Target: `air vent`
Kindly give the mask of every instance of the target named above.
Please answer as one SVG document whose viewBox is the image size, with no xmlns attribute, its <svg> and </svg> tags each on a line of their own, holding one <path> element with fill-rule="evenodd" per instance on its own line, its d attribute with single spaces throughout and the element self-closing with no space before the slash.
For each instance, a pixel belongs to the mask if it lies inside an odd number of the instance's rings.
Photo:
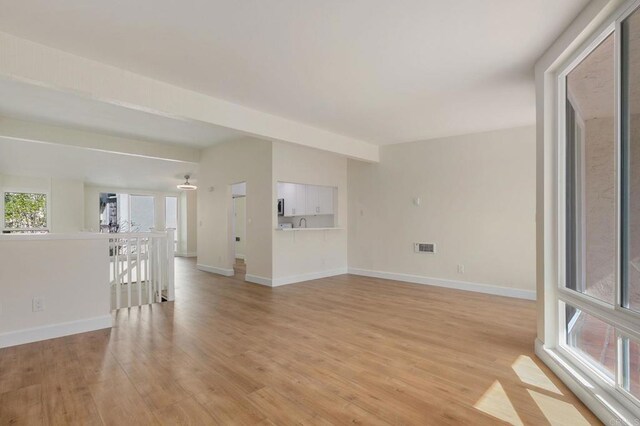
<svg viewBox="0 0 640 426">
<path fill-rule="evenodd" d="M 436 250 L 436 245 L 433 243 L 415 243 L 414 246 L 414 250 L 416 253 L 420 253 L 435 254 Z"/>
</svg>

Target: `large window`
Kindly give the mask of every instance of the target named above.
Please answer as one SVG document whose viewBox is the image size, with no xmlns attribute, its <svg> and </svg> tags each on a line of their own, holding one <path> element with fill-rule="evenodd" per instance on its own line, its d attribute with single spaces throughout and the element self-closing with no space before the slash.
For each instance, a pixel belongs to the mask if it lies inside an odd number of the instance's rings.
<svg viewBox="0 0 640 426">
<path fill-rule="evenodd" d="M 612 25 L 561 73 L 559 83 L 562 107 L 559 111 L 561 128 L 559 149 L 561 170 L 559 191 L 561 195 L 559 245 L 560 267 L 558 297 L 558 350 L 586 375 L 611 393 L 621 403 L 634 412 L 640 411 L 640 10 L 621 12 L 616 25 Z"/>
<path fill-rule="evenodd" d="M 154 228 L 155 218 L 155 204 L 153 196 L 109 193 L 100 193 L 100 228 L 101 232 L 117 233 L 118 232 L 149 232 Z"/>
<path fill-rule="evenodd" d="M 42 193 L 24 192 L 4 192 L 3 200 L 3 233 L 35 233 L 48 232 L 47 194 Z"/>
</svg>

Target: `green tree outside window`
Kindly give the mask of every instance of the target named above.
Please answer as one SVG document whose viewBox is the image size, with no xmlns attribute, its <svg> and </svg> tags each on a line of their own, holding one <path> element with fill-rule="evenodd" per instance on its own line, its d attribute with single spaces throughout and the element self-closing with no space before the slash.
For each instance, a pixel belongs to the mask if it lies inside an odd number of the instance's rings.
<svg viewBox="0 0 640 426">
<path fill-rule="evenodd" d="M 41 229 L 47 227 L 47 219 L 46 194 L 30 193 L 11 193 L 9 192 L 4 194 L 4 218 L 5 228 L 10 229 Z"/>
</svg>

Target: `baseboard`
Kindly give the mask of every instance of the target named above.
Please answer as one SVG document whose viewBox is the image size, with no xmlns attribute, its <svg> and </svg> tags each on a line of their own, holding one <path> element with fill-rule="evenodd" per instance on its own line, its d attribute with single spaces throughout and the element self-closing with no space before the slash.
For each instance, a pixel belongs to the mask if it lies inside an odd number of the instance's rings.
<svg viewBox="0 0 640 426">
<path fill-rule="evenodd" d="M 245 255 L 243 254 L 237 254 L 236 252 L 235 257 L 236 259 L 240 259 L 244 260 L 245 259 Z"/>
<path fill-rule="evenodd" d="M 111 314 L 80 320 L 49 325 L 14 331 L 0 334 L 0 348 L 8 347 L 50 339 L 81 333 L 93 331 L 112 327 L 113 320 Z"/>
<path fill-rule="evenodd" d="M 345 267 L 331 270 L 315 272 L 292 276 L 277 278 L 272 279 L 272 287 L 274 287 L 291 284 L 312 280 L 347 274 L 349 270 Z"/>
<path fill-rule="evenodd" d="M 198 264 L 196 269 L 203 271 L 217 274 L 225 276 L 233 276 L 234 274 L 234 270 L 232 269 L 228 269 L 211 266 L 206 265 Z"/>
<path fill-rule="evenodd" d="M 581 373 L 579 369 L 573 367 L 564 356 L 556 350 L 545 347 L 542 341 L 536 338 L 535 345 L 535 353 L 570 390 L 606 425 L 636 425 L 638 416 L 629 410 L 621 404 L 606 390 L 587 376 Z"/>
<path fill-rule="evenodd" d="M 245 274 L 245 281 L 253 283 L 271 287 L 272 285 L 272 279 L 258 276 L 249 274 Z"/>
<path fill-rule="evenodd" d="M 411 283 L 436 286 L 461 290 L 483 293 L 530 300 L 536 300 L 536 292 L 531 290 L 525 290 L 502 287 L 486 284 L 437 278 L 399 273 L 376 271 L 354 268 L 349 268 L 348 273 L 356 275 L 407 282 Z"/>
<path fill-rule="evenodd" d="M 197 253 L 195 252 L 189 252 L 185 253 L 176 253 L 175 256 L 177 257 L 192 258 L 197 257 Z"/>
</svg>

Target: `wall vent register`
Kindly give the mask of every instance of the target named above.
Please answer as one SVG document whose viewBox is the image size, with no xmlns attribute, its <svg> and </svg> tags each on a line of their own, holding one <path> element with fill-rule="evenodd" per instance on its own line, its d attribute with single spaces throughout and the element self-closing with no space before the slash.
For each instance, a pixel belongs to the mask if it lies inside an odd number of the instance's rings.
<svg viewBox="0 0 640 426">
<path fill-rule="evenodd" d="M 420 253 L 435 254 L 436 250 L 436 245 L 433 243 L 414 243 L 414 250 L 416 253 Z"/>
</svg>

